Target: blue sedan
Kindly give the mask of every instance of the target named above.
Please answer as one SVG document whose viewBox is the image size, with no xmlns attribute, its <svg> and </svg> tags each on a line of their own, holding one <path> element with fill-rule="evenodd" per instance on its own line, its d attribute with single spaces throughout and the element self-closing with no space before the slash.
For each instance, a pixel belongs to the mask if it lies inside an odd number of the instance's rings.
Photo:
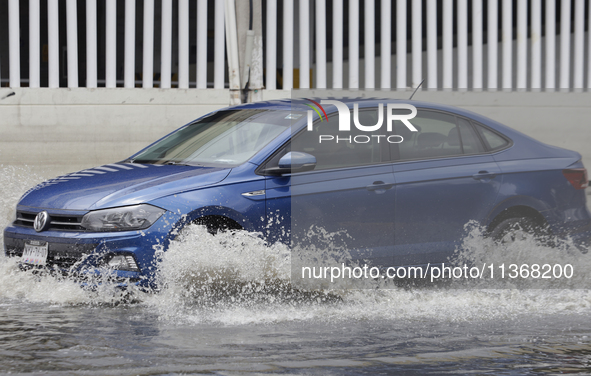
<svg viewBox="0 0 591 376">
<path fill-rule="evenodd" d="M 241 229 L 260 233 L 270 242 L 306 241 L 306 232 L 314 225 L 329 232 L 346 232 L 346 244 L 351 258 L 382 266 L 419 265 L 446 261 L 465 235 L 464 227 L 470 220 L 481 224 L 495 240 L 510 241 L 518 229 L 538 235 L 567 236 L 583 246 L 591 239 L 591 217 L 586 205 L 587 173 L 577 152 L 546 145 L 488 118 L 458 108 L 416 101 L 372 100 L 271 101 L 237 106 L 213 112 L 184 126 L 126 160 L 57 177 L 30 189 L 17 204 L 15 221 L 4 230 L 5 254 L 20 259 L 23 266 L 98 273 L 108 269 L 111 276 L 147 287 L 153 283 L 158 251 L 165 250 L 184 227 L 194 223 L 205 225 L 210 232 Z"/>
</svg>

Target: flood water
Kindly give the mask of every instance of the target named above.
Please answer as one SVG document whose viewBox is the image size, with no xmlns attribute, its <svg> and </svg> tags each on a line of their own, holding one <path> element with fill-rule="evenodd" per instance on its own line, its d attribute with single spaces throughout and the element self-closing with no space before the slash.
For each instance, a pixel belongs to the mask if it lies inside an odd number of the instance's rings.
<svg viewBox="0 0 591 376">
<path fill-rule="evenodd" d="M 0 374 L 94 375 L 259 374 L 351 375 L 366 374 L 537 374 L 591 374 L 591 290 L 567 289 L 558 283 L 555 289 L 460 288 L 444 285 L 402 286 L 386 289 L 314 291 L 293 290 L 289 285 L 289 252 L 281 246 L 266 247 L 260 239 L 248 234 L 212 237 L 201 228 L 192 228 L 181 242 L 176 242 L 164 256 L 160 276 L 167 286 L 160 294 L 148 294 L 133 290 L 125 293 L 107 285 L 96 291 L 86 291 L 71 281 L 21 272 L 14 260 L 0 257 Z M 16 200 L 32 185 L 54 175 L 47 171 L 0 165 L 0 227 L 10 222 Z M 518 249 L 498 250 L 497 262 L 504 258 L 519 262 L 568 261 L 582 271 L 582 278 L 591 277 L 591 256 L 569 247 L 553 249 L 526 242 Z M 465 252 L 474 259 L 492 258 L 490 244 L 473 233 L 466 242 Z"/>
</svg>

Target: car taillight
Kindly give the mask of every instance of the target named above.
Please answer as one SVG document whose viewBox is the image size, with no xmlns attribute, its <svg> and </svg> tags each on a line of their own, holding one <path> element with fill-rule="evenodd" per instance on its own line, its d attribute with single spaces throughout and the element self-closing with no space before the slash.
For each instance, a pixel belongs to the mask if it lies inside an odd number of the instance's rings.
<svg viewBox="0 0 591 376">
<path fill-rule="evenodd" d="M 576 169 L 567 169 L 563 170 L 563 174 L 570 183 L 576 189 L 585 189 L 588 185 L 588 181 L 587 170 L 584 168 L 578 168 Z"/>
</svg>

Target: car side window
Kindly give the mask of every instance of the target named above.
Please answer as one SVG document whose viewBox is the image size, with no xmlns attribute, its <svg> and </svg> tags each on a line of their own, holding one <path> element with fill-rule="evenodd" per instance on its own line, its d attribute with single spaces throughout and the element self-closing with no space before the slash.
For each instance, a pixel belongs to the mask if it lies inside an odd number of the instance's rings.
<svg viewBox="0 0 591 376">
<path fill-rule="evenodd" d="M 472 154 L 485 152 L 485 148 L 471 124 L 468 120 L 441 112 L 418 109 L 417 116 L 410 121 L 418 131 L 413 133 L 402 123 L 397 121 L 393 123 L 395 132 L 403 137 L 403 141 L 393 146 L 399 150 L 393 153 L 401 160 L 426 159 L 450 156 Z"/>
<path fill-rule="evenodd" d="M 411 120 L 411 122 L 419 132 L 411 132 L 402 122 L 394 121 L 394 133 L 403 136 L 403 141 L 398 144 L 399 154 L 399 158 L 404 160 L 409 159 L 420 159 L 463 154 L 459 131 L 456 125 L 454 116 L 438 112 L 419 110 L 416 117 Z"/>
<path fill-rule="evenodd" d="M 508 146 L 510 142 L 501 136 L 479 124 L 476 124 L 476 126 L 481 135 L 489 150 L 490 151 L 494 151 L 502 149 Z"/>
<path fill-rule="evenodd" d="M 386 158 L 382 158 L 381 143 L 377 143 L 377 139 L 371 136 L 380 134 L 381 129 L 374 132 L 363 132 L 358 130 L 353 123 L 353 112 L 351 112 L 351 131 L 339 131 L 339 119 L 337 114 L 328 117 L 328 121 L 316 121 L 311 131 L 304 129 L 293 138 L 291 144 L 291 151 L 300 151 L 313 155 L 317 161 L 315 170 L 319 170 L 350 167 L 379 163 Z M 378 114 L 377 110 L 359 110 L 359 123 L 368 126 L 378 124 Z"/>
</svg>

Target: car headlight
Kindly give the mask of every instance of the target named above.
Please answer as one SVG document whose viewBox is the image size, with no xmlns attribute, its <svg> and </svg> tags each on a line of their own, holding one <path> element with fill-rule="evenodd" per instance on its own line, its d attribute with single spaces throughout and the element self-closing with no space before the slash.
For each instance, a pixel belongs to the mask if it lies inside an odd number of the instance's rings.
<svg viewBox="0 0 591 376">
<path fill-rule="evenodd" d="M 90 231 L 117 231 L 140 230 L 150 227 L 166 210 L 157 207 L 145 204 L 138 205 L 98 210 L 87 213 L 82 219 L 81 226 Z"/>
</svg>

